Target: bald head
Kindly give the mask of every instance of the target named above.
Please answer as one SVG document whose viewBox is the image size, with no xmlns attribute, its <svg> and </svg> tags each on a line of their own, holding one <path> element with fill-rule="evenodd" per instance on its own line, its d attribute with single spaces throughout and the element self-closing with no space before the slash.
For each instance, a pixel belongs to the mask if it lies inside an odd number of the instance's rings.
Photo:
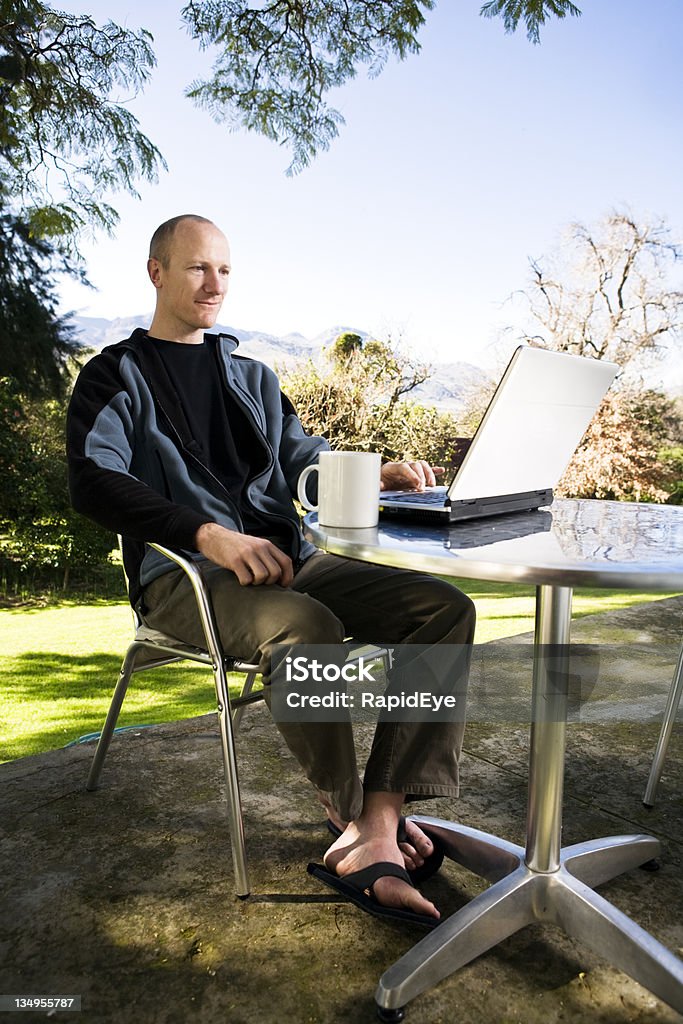
<svg viewBox="0 0 683 1024">
<path fill-rule="evenodd" d="M 160 225 L 153 234 L 150 243 L 149 258 L 158 260 L 165 270 L 169 265 L 172 241 L 178 227 L 185 224 L 201 224 L 215 226 L 209 219 L 193 214 L 183 214 L 170 219 Z"/>
</svg>

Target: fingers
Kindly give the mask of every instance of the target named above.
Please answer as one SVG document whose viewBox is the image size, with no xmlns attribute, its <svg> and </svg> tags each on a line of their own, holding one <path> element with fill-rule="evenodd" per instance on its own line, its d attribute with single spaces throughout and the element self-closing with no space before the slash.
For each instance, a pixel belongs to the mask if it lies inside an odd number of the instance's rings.
<svg viewBox="0 0 683 1024">
<path fill-rule="evenodd" d="M 287 587 L 291 585 L 293 581 L 293 567 L 291 559 L 283 552 L 270 542 L 266 541 L 268 548 L 266 554 L 266 564 L 269 571 L 267 577 L 262 580 L 255 579 L 254 582 L 277 583 L 283 587 Z"/>
<path fill-rule="evenodd" d="M 294 570 L 292 560 L 281 550 L 274 546 L 274 554 L 280 566 L 281 570 L 279 581 L 279 585 L 283 587 L 290 587 L 293 582 Z"/>
<path fill-rule="evenodd" d="M 250 585 L 277 584 L 283 587 L 291 586 L 293 579 L 293 566 L 290 558 L 267 539 L 239 533 L 214 523 L 208 523 L 199 528 L 196 538 L 197 549 L 213 562 L 234 572 L 240 584 L 244 586 Z"/>
<path fill-rule="evenodd" d="M 438 466 L 433 467 L 425 460 L 415 460 L 411 461 L 385 463 L 382 467 L 381 476 L 381 489 L 385 490 L 394 488 L 403 489 L 423 490 L 436 484 L 436 478 L 445 472 L 444 467 Z"/>
<path fill-rule="evenodd" d="M 241 585 L 267 585 L 276 583 L 284 587 L 290 586 L 293 580 L 293 568 L 291 560 L 287 555 L 269 541 L 251 537 L 247 540 L 253 542 L 245 545 L 247 549 L 234 567 L 235 572 Z"/>
<path fill-rule="evenodd" d="M 417 490 L 423 490 L 427 487 L 435 485 L 436 479 L 434 470 L 426 460 L 417 460 L 406 463 L 408 467 L 411 471 L 415 480 L 413 487 Z M 442 473 L 444 468 L 438 467 Z"/>
</svg>

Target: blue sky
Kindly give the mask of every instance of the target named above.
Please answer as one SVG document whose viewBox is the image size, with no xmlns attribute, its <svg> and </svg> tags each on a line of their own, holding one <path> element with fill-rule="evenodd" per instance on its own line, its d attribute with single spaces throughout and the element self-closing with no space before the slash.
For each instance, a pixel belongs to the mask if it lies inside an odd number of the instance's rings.
<svg viewBox="0 0 683 1024">
<path fill-rule="evenodd" d="M 144 273 L 148 239 L 159 222 L 180 212 L 198 212 L 216 221 L 231 238 L 233 265 L 231 290 L 219 320 L 234 327 L 280 334 L 297 331 L 311 337 L 339 323 L 402 339 L 411 352 L 434 361 L 491 361 L 491 344 L 514 313 L 505 298 L 526 284 L 528 261 L 553 249 L 568 221 L 590 222 L 624 205 L 638 217 L 664 216 L 677 239 L 683 239 L 683 214 L 680 55 L 683 49 L 683 2 L 672 0 L 577 0 L 583 17 L 548 24 L 535 48 L 522 32 L 506 37 L 501 21 L 479 18 L 479 0 L 439 0 L 421 35 L 422 52 L 402 63 L 392 60 L 377 80 L 363 74 L 331 99 L 347 120 L 330 150 L 294 179 L 284 176 L 290 155 L 276 144 L 244 132 L 230 133 L 183 97 L 184 87 L 207 68 L 207 60 L 179 24 L 180 5 L 158 0 L 135 5 L 127 0 L 91 0 L 87 10 L 99 24 L 109 18 L 130 28 L 146 27 L 154 34 L 159 67 L 144 94 L 130 103 L 144 130 L 163 151 L 170 168 L 157 185 L 141 187 L 142 201 L 114 197 L 122 219 L 114 241 L 101 236 L 83 248 L 95 293 L 66 282 L 62 289 L 64 307 L 92 316 L 128 316 L 152 310 L 154 293 Z M 83 4 L 61 1 L 60 8 L 81 13 Z"/>
</svg>

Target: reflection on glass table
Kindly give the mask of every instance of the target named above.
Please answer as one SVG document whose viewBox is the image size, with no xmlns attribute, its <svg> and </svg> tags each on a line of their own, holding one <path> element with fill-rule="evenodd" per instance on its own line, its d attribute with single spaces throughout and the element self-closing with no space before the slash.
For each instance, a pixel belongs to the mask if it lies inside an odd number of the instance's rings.
<svg viewBox="0 0 683 1024">
<path fill-rule="evenodd" d="M 414 567 L 418 558 L 421 568 L 441 574 L 493 580 L 606 587 L 627 589 L 651 587 L 655 590 L 674 590 L 681 587 L 680 575 L 683 570 L 683 507 L 602 501 L 558 499 L 547 509 L 490 518 L 448 526 L 401 525 L 390 521 L 366 530 L 327 529 L 318 525 L 315 515 L 305 519 L 309 539 L 333 553 L 399 566 Z"/>
<path fill-rule="evenodd" d="M 683 507 L 577 500 L 557 500 L 549 509 L 441 527 L 409 526 L 383 522 L 372 530 L 325 529 L 313 516 L 305 518 L 305 534 L 322 549 L 351 558 L 450 576 L 536 584 L 536 624 L 533 659 L 526 847 L 522 847 L 482 831 L 439 819 L 415 815 L 415 820 L 442 843 L 449 857 L 493 883 L 489 888 L 444 921 L 383 974 L 376 993 L 378 1013 L 384 1021 L 401 1021 L 406 1002 L 534 920 L 554 923 L 623 970 L 683 1014 L 683 962 L 599 894 L 593 888 L 658 856 L 661 844 L 648 835 L 628 835 L 596 839 L 561 848 L 565 737 L 568 709 L 572 586 L 683 591 Z"/>
</svg>

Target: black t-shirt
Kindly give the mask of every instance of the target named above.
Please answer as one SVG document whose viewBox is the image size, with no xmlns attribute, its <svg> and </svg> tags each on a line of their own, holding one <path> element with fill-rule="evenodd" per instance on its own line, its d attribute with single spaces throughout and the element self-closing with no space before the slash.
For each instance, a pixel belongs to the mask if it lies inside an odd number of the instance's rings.
<svg viewBox="0 0 683 1024">
<path fill-rule="evenodd" d="M 292 544 L 291 533 L 286 526 L 264 521 L 246 500 L 245 486 L 266 464 L 268 456 L 255 434 L 253 427 L 238 403 L 229 401 L 221 380 L 215 344 L 206 338 L 201 344 L 187 344 L 147 337 L 161 358 L 178 397 L 193 437 L 201 450 L 199 457 L 225 487 L 237 508 L 247 533 L 259 536 L 266 536 L 290 555 Z"/>
</svg>

